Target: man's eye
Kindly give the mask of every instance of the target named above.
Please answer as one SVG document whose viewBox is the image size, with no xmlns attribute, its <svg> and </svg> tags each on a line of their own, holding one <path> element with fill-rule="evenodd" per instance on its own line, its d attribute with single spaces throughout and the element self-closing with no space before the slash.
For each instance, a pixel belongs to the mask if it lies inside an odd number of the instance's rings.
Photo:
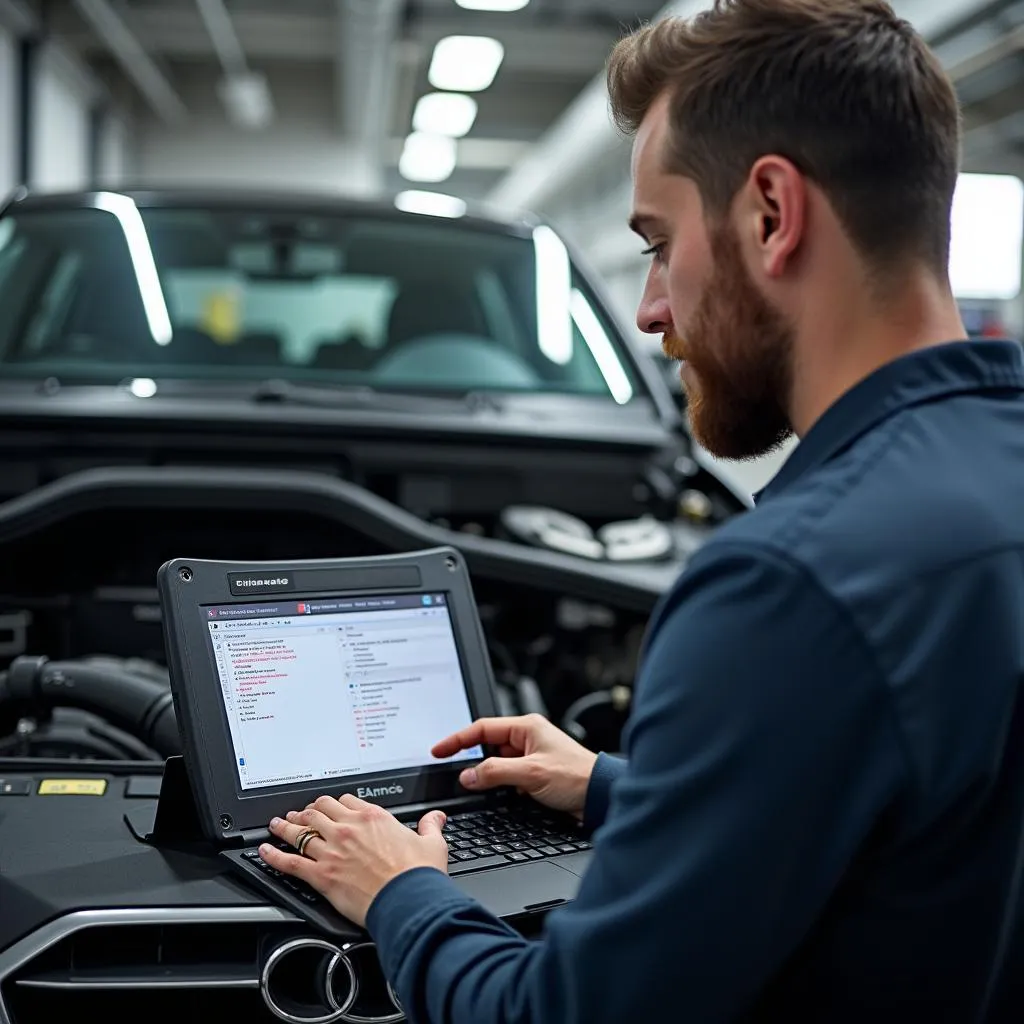
<svg viewBox="0 0 1024 1024">
<path fill-rule="evenodd" d="M 655 262 L 663 262 L 664 256 L 665 243 L 660 243 L 642 251 L 641 255 L 646 256 L 650 256 L 654 258 Z"/>
</svg>

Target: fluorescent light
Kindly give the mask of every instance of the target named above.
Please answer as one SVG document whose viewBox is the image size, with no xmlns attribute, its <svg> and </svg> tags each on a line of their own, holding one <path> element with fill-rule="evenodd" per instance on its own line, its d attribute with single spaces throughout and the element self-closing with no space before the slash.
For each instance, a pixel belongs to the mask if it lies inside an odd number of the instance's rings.
<svg viewBox="0 0 1024 1024">
<path fill-rule="evenodd" d="M 152 378 L 136 378 L 131 380 L 129 386 L 129 390 L 132 395 L 139 398 L 149 398 L 154 396 L 157 392 L 157 384 Z"/>
<path fill-rule="evenodd" d="M 396 208 L 405 212 L 440 217 L 457 218 L 461 217 L 466 213 L 467 205 L 465 201 L 456 197 L 439 193 L 427 191 L 407 190 L 398 194 L 395 199 Z"/>
<path fill-rule="evenodd" d="M 573 334 L 570 314 L 571 266 L 566 246 L 551 228 L 541 225 L 533 231 L 535 258 L 538 343 L 543 354 L 554 363 L 564 366 L 571 361 L 573 352 Z"/>
<path fill-rule="evenodd" d="M 614 400 L 619 404 L 626 404 L 633 396 L 633 389 L 626 373 L 605 330 L 585 295 L 577 289 L 573 289 L 571 293 L 570 306 L 571 314 L 605 381 Z"/>
<path fill-rule="evenodd" d="M 450 36 L 440 40 L 435 47 L 428 73 L 429 82 L 436 89 L 453 92 L 476 92 L 484 90 L 491 85 L 504 58 L 504 47 L 497 39 L 480 36 Z"/>
<path fill-rule="evenodd" d="M 407 137 L 399 163 L 400 174 L 408 180 L 422 182 L 441 182 L 451 176 L 456 164 L 456 144 L 453 139 L 443 136 L 414 132 Z"/>
<path fill-rule="evenodd" d="M 95 206 L 112 214 L 117 218 L 125 238 L 150 332 L 155 342 L 162 346 L 169 344 L 173 337 L 173 329 L 146 229 L 136 204 L 130 197 L 113 193 L 102 192 L 95 195 Z"/>
<path fill-rule="evenodd" d="M 242 128 L 257 130 L 267 127 L 273 120 L 274 116 L 273 102 L 266 77 L 260 73 L 247 72 L 242 74 L 233 74 L 225 77 L 218 83 L 218 92 L 231 121 Z"/>
<path fill-rule="evenodd" d="M 1020 294 L 1022 275 L 1022 249 L 1024 229 L 1024 183 L 1014 175 L 960 174 L 955 192 L 951 221 L 950 282 L 956 298 L 1011 301 Z"/>
<path fill-rule="evenodd" d="M 468 10 L 500 12 L 513 12 L 525 8 L 530 0 L 456 0 L 457 5 Z"/>
<path fill-rule="evenodd" d="M 477 116 L 478 104 L 473 97 L 459 93 L 442 93 L 438 92 L 422 96 L 417 103 L 413 116 L 413 127 L 415 131 L 458 138 L 465 136 L 470 131 Z"/>
</svg>

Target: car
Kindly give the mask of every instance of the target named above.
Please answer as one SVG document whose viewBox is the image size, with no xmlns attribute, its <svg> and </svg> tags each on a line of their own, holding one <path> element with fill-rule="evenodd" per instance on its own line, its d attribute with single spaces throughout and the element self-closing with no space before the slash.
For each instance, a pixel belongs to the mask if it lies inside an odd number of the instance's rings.
<svg viewBox="0 0 1024 1024">
<path fill-rule="evenodd" d="M 601 626 L 624 613 L 642 616 L 718 524 L 746 508 L 744 500 L 700 460 L 663 374 L 622 329 L 582 261 L 549 225 L 534 219 L 503 220 L 473 209 L 458 217 L 414 213 L 390 203 L 305 195 L 173 190 L 13 195 L 0 212 L 0 666 L 20 656 L 124 658 L 162 672 L 163 651 L 154 581 L 160 563 L 178 555 L 262 560 L 376 553 L 447 542 L 466 549 L 478 580 L 493 653 L 510 677 L 535 681 L 534 705 L 561 717 L 577 699 L 630 684 L 638 624 Z M 11 749 L 53 752 L 57 728 L 51 722 L 5 739 Z M 542 638 L 568 622 L 588 637 L 581 651 L 562 639 L 542 655 Z M 114 749 L 81 735 L 63 751 L 82 756 Z"/>
<path fill-rule="evenodd" d="M 584 264 L 548 224 L 469 211 L 457 218 L 400 211 L 395 204 L 308 196 L 146 190 L 15 196 L 0 210 L 0 845 L 0 1018 L 26 1024 L 56 1019 L 85 1005 L 112 1018 L 150 1013 L 154 987 L 166 1013 L 203 1021 L 222 1008 L 262 1021 L 283 1001 L 304 1008 L 298 1019 L 336 1019 L 337 991 L 309 1004 L 328 967 L 359 986 L 352 1013 L 381 1023 L 401 1016 L 369 944 L 359 938 L 335 951 L 289 915 L 234 885 L 193 845 L 165 852 L 140 843 L 130 821 L 149 815 L 181 747 L 170 694 L 155 576 L 161 564 L 176 557 L 269 561 L 382 554 L 444 546 L 460 550 L 470 571 L 503 713 L 537 712 L 551 718 L 593 749 L 618 750 L 648 615 L 695 549 L 747 503 L 700 458 L 661 370 L 631 343 Z M 167 795 L 153 829 L 186 823 L 185 805 Z M 290 971 L 272 970 L 292 950 Z"/>
</svg>

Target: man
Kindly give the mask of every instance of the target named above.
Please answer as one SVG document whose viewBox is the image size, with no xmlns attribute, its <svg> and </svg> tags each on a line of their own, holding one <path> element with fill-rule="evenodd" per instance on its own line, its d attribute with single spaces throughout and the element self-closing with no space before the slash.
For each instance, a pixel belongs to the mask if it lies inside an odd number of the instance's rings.
<svg viewBox="0 0 1024 1024">
<path fill-rule="evenodd" d="M 547 804 L 579 813 L 596 832 L 593 861 L 575 903 L 550 914 L 543 938 L 529 943 L 459 893 L 446 877 L 440 815 L 427 815 L 416 836 L 381 811 L 349 797 L 323 799 L 272 828 L 289 841 L 306 825 L 322 831 L 303 857 L 264 850 L 267 861 L 314 884 L 354 921 L 365 921 L 411 1020 L 460 1024 L 678 1021 L 971 1022 L 1024 1019 L 1024 937 L 1021 889 L 1024 782 L 1024 364 L 1010 342 L 968 342 L 947 278 L 950 208 L 958 172 L 959 114 L 952 86 L 920 38 L 880 0 L 720 0 L 701 17 L 658 23 L 619 44 L 608 77 L 617 122 L 633 134 L 634 224 L 653 256 L 638 321 L 682 362 L 693 432 L 713 453 L 732 459 L 758 457 L 795 432 L 802 442 L 752 512 L 724 526 L 696 556 L 653 616 L 627 737 L 628 763 L 592 756 L 541 719 L 489 720 L 437 745 L 437 757 L 486 739 L 501 753 L 466 776 L 468 789 L 517 784 Z"/>
</svg>

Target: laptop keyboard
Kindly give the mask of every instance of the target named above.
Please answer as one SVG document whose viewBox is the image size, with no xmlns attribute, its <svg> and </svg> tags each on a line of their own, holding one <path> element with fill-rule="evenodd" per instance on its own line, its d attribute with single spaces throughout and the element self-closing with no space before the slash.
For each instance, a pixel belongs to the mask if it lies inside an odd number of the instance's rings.
<svg viewBox="0 0 1024 1024">
<path fill-rule="evenodd" d="M 449 846 L 448 873 L 454 875 L 518 863 L 523 863 L 588 850 L 592 847 L 571 820 L 536 807 L 511 810 L 506 808 L 461 813 L 450 816 L 442 831 Z M 288 890 L 311 905 L 327 903 L 320 895 L 304 882 L 284 875 L 264 862 L 254 848 L 241 854 L 245 860 Z M 284 851 L 295 852 L 288 844 L 278 844 Z M 417 822 L 406 822 L 406 827 L 416 830 Z"/>
<path fill-rule="evenodd" d="M 591 845 L 569 819 L 556 817 L 540 807 L 511 810 L 500 808 L 451 815 L 442 831 L 449 845 L 449 873 L 453 874 L 507 864 L 541 859 L 590 849 Z M 409 821 L 406 826 L 415 830 L 418 823 Z"/>
</svg>

